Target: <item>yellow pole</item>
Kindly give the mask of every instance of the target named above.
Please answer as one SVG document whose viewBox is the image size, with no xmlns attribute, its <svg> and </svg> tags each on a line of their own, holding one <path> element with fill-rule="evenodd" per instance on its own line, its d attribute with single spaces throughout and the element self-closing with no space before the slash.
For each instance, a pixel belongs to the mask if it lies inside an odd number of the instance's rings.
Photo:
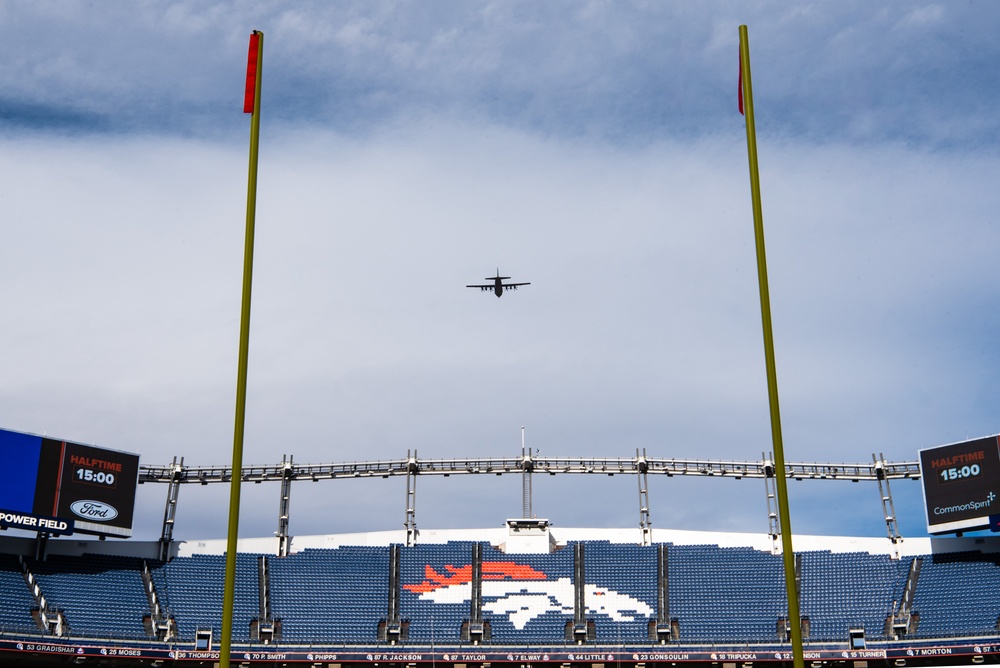
<svg viewBox="0 0 1000 668">
<path fill-rule="evenodd" d="M 236 407 L 230 494 L 230 500 L 223 601 L 222 636 L 220 640 L 220 668 L 229 668 L 234 609 L 237 545 L 240 502 L 240 493 L 245 415 L 253 257 L 257 176 L 263 34 L 256 30 L 252 32 L 257 39 L 256 65 L 253 109 L 251 119 L 250 147 L 243 278 Z"/>
<path fill-rule="evenodd" d="M 789 621 L 792 643 L 794 668 L 804 668 L 804 658 L 800 623 L 799 602 L 795 579 L 794 558 L 790 517 L 788 508 L 787 485 L 782 439 L 767 277 L 762 211 L 755 132 L 748 33 L 746 24 L 739 27 L 741 77 L 743 92 L 756 249 L 767 380 L 777 493 L 778 510 L 780 525 Z"/>
</svg>

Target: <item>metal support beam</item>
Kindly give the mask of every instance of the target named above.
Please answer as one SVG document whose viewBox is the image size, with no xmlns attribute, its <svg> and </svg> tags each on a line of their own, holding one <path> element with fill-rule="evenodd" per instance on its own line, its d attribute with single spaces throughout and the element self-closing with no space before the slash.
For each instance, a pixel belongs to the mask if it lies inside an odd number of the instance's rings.
<svg viewBox="0 0 1000 668">
<path fill-rule="evenodd" d="M 576 624 L 585 624 L 587 611 L 585 593 L 586 589 L 585 564 L 585 544 L 581 542 L 574 543 L 574 575 L 573 579 L 574 593 L 574 620 Z"/>
<path fill-rule="evenodd" d="M 36 534 L 35 545 L 35 550 L 34 557 L 36 561 L 47 561 L 47 547 L 50 534 L 46 532 L 40 532 Z"/>
<path fill-rule="evenodd" d="M 574 565 L 573 578 L 574 600 L 574 618 L 572 624 L 572 640 L 578 644 L 582 644 L 589 639 L 589 628 L 586 603 L 586 591 L 585 544 L 577 541 L 574 545 Z"/>
<path fill-rule="evenodd" d="M 482 613 L 482 544 L 477 542 L 472 544 L 472 573 L 470 607 L 470 625 L 474 624 L 479 626 L 481 636 L 482 622 L 483 622 Z"/>
<path fill-rule="evenodd" d="M 417 462 L 416 450 L 414 450 L 411 457 L 409 449 L 407 455 L 406 478 L 407 483 L 406 490 L 406 509 L 404 526 L 406 530 L 406 546 L 415 546 L 418 535 L 415 519 L 415 501 L 416 475 L 421 471 Z"/>
<path fill-rule="evenodd" d="M 648 466 L 646 463 L 646 453 L 644 448 L 641 454 L 637 448 L 636 453 L 636 465 L 639 493 L 641 543 L 641 545 L 648 546 L 652 544 L 652 532 L 649 507 L 648 486 L 648 478 L 647 480 Z"/>
<path fill-rule="evenodd" d="M 903 542 L 903 537 L 899 534 L 889 482 L 885 474 L 885 470 L 888 465 L 881 452 L 877 458 L 873 452 L 873 468 L 875 469 L 882 505 L 884 518 L 886 523 L 888 537 L 893 547 L 893 559 L 900 559 L 899 544 Z"/>
<path fill-rule="evenodd" d="M 669 605 L 669 583 L 668 544 L 659 544 L 657 554 L 657 617 L 656 621 L 657 627 L 656 631 L 658 636 L 668 637 L 670 620 Z"/>
<path fill-rule="evenodd" d="M 533 464 L 530 449 L 525 451 L 524 428 L 522 425 L 521 432 L 521 438 L 522 442 L 521 453 L 522 487 L 522 519 L 529 519 L 533 517 L 532 498 L 532 478 Z"/>
<path fill-rule="evenodd" d="M 387 614 L 386 623 L 388 628 L 395 629 L 397 634 L 401 624 L 400 614 L 401 606 L 400 602 L 401 594 L 401 581 L 400 577 L 401 569 L 401 547 L 397 544 L 392 544 L 390 548 L 389 571 L 389 586 L 387 606 Z"/>
<path fill-rule="evenodd" d="M 762 453 L 762 460 L 764 463 L 765 476 L 764 477 L 769 527 L 768 532 L 772 541 L 772 554 L 779 554 L 781 551 L 779 522 L 775 471 L 773 460 Z"/>
<path fill-rule="evenodd" d="M 281 487 L 279 504 L 278 527 L 276 534 L 278 541 L 278 557 L 288 556 L 290 545 L 289 525 L 290 511 L 290 493 L 293 476 L 293 457 L 283 455 L 281 466 L 282 470 Z"/>
<path fill-rule="evenodd" d="M 182 481 L 184 472 L 184 458 L 181 457 L 179 463 L 175 455 L 170 466 L 170 475 L 163 523 L 159 545 L 159 560 L 164 562 L 168 560 L 174 525 L 180 485 Z"/>
</svg>

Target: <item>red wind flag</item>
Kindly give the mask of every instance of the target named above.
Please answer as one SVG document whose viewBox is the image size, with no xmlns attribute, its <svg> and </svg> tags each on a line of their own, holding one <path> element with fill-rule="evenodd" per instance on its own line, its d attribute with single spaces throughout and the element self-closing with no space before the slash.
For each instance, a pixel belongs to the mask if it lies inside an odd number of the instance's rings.
<svg viewBox="0 0 1000 668">
<path fill-rule="evenodd" d="M 244 106 L 244 113 L 253 113 L 255 104 L 256 83 L 258 67 L 259 37 L 259 33 L 255 31 L 250 34 L 246 80 L 246 84 Z"/>
<path fill-rule="evenodd" d="M 738 85 L 738 108 L 741 115 L 745 115 L 744 112 L 744 97 L 743 93 L 742 70 L 742 54 L 740 54 L 739 68 Z"/>
</svg>

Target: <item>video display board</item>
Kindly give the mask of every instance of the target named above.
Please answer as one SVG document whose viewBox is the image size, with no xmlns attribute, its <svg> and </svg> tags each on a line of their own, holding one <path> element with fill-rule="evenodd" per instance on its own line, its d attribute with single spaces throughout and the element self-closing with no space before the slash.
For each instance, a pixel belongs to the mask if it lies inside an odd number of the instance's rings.
<svg viewBox="0 0 1000 668">
<path fill-rule="evenodd" d="M 991 528 L 992 521 L 1000 521 L 1000 436 L 990 436 L 954 444 L 920 450 L 919 457 L 929 534 L 946 533 Z"/>
<path fill-rule="evenodd" d="M 0 429 L 0 461 L 4 462 L 4 482 L 0 487 L 0 526 L 56 534 L 69 534 L 75 531 L 102 535 L 131 536 L 139 460 L 139 455 Z"/>
</svg>

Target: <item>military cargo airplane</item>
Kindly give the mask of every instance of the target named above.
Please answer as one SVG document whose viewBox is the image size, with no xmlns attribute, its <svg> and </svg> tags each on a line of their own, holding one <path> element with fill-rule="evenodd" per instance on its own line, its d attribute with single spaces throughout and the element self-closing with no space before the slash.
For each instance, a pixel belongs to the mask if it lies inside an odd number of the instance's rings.
<svg viewBox="0 0 1000 668">
<path fill-rule="evenodd" d="M 493 277 L 487 277 L 483 280 L 494 281 L 490 284 L 481 284 L 467 285 L 468 288 L 478 288 L 482 291 L 487 291 L 492 290 L 499 299 L 505 290 L 515 290 L 520 286 L 529 285 L 529 282 L 517 283 L 503 283 L 503 281 L 511 277 L 500 276 L 497 268 L 497 275 Z"/>
</svg>

